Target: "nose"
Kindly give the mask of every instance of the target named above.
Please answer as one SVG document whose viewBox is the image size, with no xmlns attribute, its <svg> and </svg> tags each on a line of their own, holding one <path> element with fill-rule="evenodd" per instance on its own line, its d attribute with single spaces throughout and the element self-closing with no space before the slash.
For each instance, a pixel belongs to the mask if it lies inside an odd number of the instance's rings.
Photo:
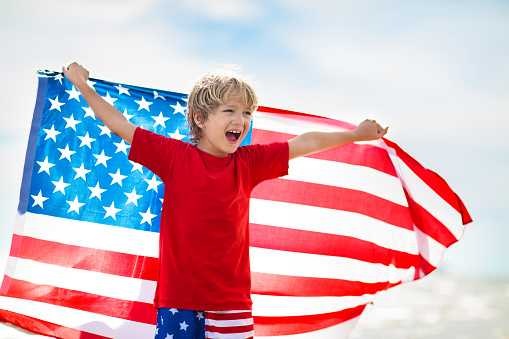
<svg viewBox="0 0 509 339">
<path fill-rule="evenodd" d="M 234 114 L 232 123 L 238 125 L 244 125 L 244 121 L 243 116 L 241 111 L 240 113 L 238 113 Z"/>
</svg>

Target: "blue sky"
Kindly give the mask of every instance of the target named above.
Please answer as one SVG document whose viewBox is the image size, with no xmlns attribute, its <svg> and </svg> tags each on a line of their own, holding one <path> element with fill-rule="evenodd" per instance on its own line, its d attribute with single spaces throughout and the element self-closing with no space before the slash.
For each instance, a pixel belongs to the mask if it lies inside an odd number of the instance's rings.
<svg viewBox="0 0 509 339">
<path fill-rule="evenodd" d="M 462 198 L 475 222 L 468 226 L 464 239 L 447 251 L 441 271 L 509 277 L 508 251 L 509 225 L 506 215 L 509 210 L 509 139 L 507 130 L 509 116 L 509 1 L 379 1 L 287 0 L 255 1 L 205 0 L 171 1 L 154 0 L 24 1 L 5 0 L 0 3 L 0 60 L 3 76 L 0 82 L 1 115 L 6 123 L 0 125 L 0 151 L 4 158 L 0 180 L 0 264 L 2 269 L 9 249 L 26 147 L 37 86 L 35 71 L 39 69 L 60 70 L 62 66 L 76 60 L 89 68 L 92 77 L 124 83 L 188 93 L 195 80 L 210 69 L 232 64 L 251 77 L 263 105 L 327 116 L 355 123 L 371 117 L 390 127 L 388 138 L 395 142 L 425 166 L 440 174 Z"/>
</svg>

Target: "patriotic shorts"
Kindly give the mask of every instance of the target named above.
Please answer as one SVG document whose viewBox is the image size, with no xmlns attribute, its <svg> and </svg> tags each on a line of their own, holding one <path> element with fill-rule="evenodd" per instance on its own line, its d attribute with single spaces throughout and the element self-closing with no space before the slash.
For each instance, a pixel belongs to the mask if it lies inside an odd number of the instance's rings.
<svg viewBox="0 0 509 339">
<path fill-rule="evenodd" d="M 232 339 L 248 339 L 253 338 L 254 332 L 252 315 L 251 311 L 195 311 L 170 308 L 159 308 L 157 315 L 157 323 L 155 339 L 219 339 L 223 338 Z"/>
</svg>

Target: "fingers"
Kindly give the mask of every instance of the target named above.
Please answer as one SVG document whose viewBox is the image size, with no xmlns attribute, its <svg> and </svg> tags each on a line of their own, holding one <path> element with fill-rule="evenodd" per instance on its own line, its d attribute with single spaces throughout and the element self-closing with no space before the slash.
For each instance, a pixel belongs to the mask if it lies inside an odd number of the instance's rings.
<svg viewBox="0 0 509 339">
<path fill-rule="evenodd" d="M 70 64 L 66 67 L 65 66 L 62 68 L 63 72 L 65 72 L 71 70 L 73 68 L 78 67 L 82 67 L 83 69 L 83 66 L 82 66 L 76 62 L 74 62 Z"/>
<path fill-rule="evenodd" d="M 383 136 L 387 134 L 388 130 L 389 127 L 383 128 L 376 120 L 372 119 L 365 119 L 362 124 L 366 131 L 370 131 L 371 132 L 367 132 L 372 136 L 366 137 L 370 140 L 382 138 Z"/>
<path fill-rule="evenodd" d="M 70 81 L 75 85 L 80 84 L 84 81 L 87 81 L 89 78 L 89 73 L 87 69 L 86 69 L 81 65 L 76 62 L 74 62 L 65 67 L 65 65 L 62 69 L 62 72 L 66 78 Z"/>
</svg>

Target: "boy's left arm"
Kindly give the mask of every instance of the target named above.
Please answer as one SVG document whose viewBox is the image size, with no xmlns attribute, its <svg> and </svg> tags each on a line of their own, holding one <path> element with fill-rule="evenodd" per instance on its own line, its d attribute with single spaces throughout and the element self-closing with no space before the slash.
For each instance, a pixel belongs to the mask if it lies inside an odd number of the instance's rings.
<svg viewBox="0 0 509 339">
<path fill-rule="evenodd" d="M 376 140 L 384 136 L 388 132 L 388 127 L 382 128 L 376 121 L 372 120 L 366 119 L 354 130 L 349 131 L 327 132 L 309 132 L 298 136 L 288 141 L 289 147 L 289 158 L 292 159 L 302 156 L 338 147 L 352 142 L 361 141 Z"/>
</svg>

